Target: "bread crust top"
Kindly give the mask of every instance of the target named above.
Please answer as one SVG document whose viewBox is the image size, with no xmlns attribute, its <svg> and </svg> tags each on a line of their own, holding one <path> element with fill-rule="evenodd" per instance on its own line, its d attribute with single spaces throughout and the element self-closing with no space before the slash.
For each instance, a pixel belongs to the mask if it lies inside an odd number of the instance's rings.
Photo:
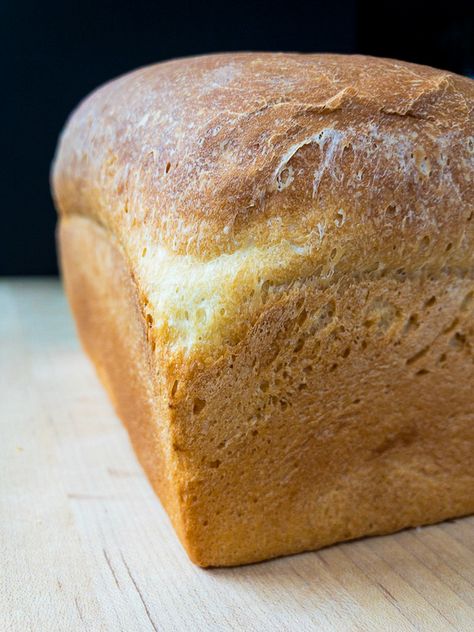
<svg viewBox="0 0 474 632">
<path fill-rule="evenodd" d="M 363 56 L 239 53 L 182 59 L 146 67 L 112 81 L 86 98 L 72 115 L 62 135 L 51 175 L 57 207 L 63 216 L 85 215 L 103 226 L 121 244 L 153 318 L 160 343 L 181 351 L 209 345 L 217 352 L 225 341 L 238 342 L 267 306 L 269 288 L 276 298 L 281 289 L 312 276 L 327 284 L 343 276 L 408 274 L 422 270 L 431 274 L 441 270 L 468 271 L 474 267 L 474 81 L 448 72 L 397 61 Z"/>
<path fill-rule="evenodd" d="M 60 212 L 92 216 L 115 233 L 124 234 L 137 225 L 146 225 L 153 241 L 176 254 L 189 254 L 206 259 L 250 245 L 270 245 L 285 239 L 298 244 L 321 240 L 321 235 L 347 224 L 359 239 L 396 225 L 406 233 L 435 232 L 461 220 L 460 214 L 472 205 L 474 154 L 474 81 L 450 73 L 408 63 L 364 56 L 240 53 L 187 58 L 146 67 L 112 81 L 86 98 L 72 115 L 62 135 L 53 169 L 53 187 Z"/>
</svg>

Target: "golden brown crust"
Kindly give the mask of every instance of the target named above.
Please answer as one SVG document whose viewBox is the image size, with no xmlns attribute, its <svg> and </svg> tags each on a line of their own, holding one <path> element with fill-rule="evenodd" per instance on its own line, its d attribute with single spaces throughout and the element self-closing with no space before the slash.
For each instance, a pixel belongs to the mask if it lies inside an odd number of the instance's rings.
<svg viewBox="0 0 474 632">
<path fill-rule="evenodd" d="M 118 414 L 125 423 L 135 449 L 146 472 L 179 533 L 182 529 L 172 461 L 169 457 L 170 430 L 167 418 L 167 405 L 161 394 L 162 388 L 147 339 L 145 323 L 135 285 L 125 260 L 117 243 L 112 241 L 101 227 L 87 219 L 74 217 L 63 219 L 58 228 L 58 240 L 62 273 L 66 292 L 74 314 L 81 342 L 93 361 L 98 374 L 110 397 Z"/>
<path fill-rule="evenodd" d="M 208 56 L 175 61 L 144 68 L 111 82 L 85 100 L 70 119 L 59 147 L 53 177 L 56 198 L 62 213 L 91 215 L 125 241 L 128 231 L 145 224 L 151 241 L 173 252 L 207 258 L 252 244 L 269 245 L 287 239 L 295 243 L 312 242 L 318 249 L 322 230 L 330 242 L 347 241 L 348 258 L 362 251 L 385 250 L 387 238 L 411 241 L 428 229 L 434 250 L 461 239 L 464 220 L 472 213 L 474 148 L 473 131 L 474 85 L 471 80 L 442 71 L 403 62 L 359 56 L 251 53 Z M 336 230 L 344 217 L 347 221 L 343 231 Z"/>
<path fill-rule="evenodd" d="M 86 218 L 62 219 L 59 234 L 65 284 L 82 340 L 130 434 L 134 447 L 192 560 L 203 566 L 235 565 L 315 548 L 363 535 L 384 533 L 474 512 L 474 401 L 473 397 L 474 283 L 471 275 L 446 273 L 434 278 L 425 273 L 396 279 L 345 279 L 322 290 L 312 281 L 294 287 L 263 313 L 246 339 L 211 367 L 189 372 L 190 366 L 156 366 L 146 340 L 146 319 L 138 306 L 138 295 L 124 256 L 103 230 Z"/>
<path fill-rule="evenodd" d="M 145 68 L 112 82 L 88 98 L 73 115 L 62 137 L 52 179 L 61 217 L 60 240 L 65 282 L 81 337 L 131 435 L 132 441 L 192 560 L 204 566 L 245 563 L 373 533 L 383 533 L 474 511 L 474 360 L 473 82 L 446 72 L 389 60 L 331 55 L 279 55 L 258 53 L 222 55 L 178 61 Z"/>
<path fill-rule="evenodd" d="M 470 270 L 474 265 L 474 82 L 443 71 L 390 60 L 356 56 L 320 55 L 285 55 L 260 53 L 220 55 L 182 60 L 151 66 L 122 77 L 98 90 L 81 105 L 69 121 L 59 147 L 53 175 L 56 200 L 61 213 L 87 215 L 105 227 L 121 245 L 148 305 L 154 335 L 168 355 L 193 357 L 197 362 L 213 363 L 225 347 L 242 341 L 265 308 L 266 293 L 284 292 L 293 283 L 317 276 L 323 285 L 348 276 L 391 276 L 425 268 L 436 274 L 443 270 Z"/>
<path fill-rule="evenodd" d="M 176 400 L 175 437 L 182 465 L 187 471 L 187 531 L 194 546 L 194 559 L 204 566 L 238 564 L 306 550 L 365 535 L 380 534 L 474 512 L 474 399 L 471 391 L 474 380 L 474 285 L 472 276 L 457 277 L 449 273 L 433 278 L 423 273 L 411 278 L 346 280 L 322 290 L 309 280 L 303 287 L 295 287 L 264 313 L 247 338 L 234 352 L 177 389 Z"/>
</svg>

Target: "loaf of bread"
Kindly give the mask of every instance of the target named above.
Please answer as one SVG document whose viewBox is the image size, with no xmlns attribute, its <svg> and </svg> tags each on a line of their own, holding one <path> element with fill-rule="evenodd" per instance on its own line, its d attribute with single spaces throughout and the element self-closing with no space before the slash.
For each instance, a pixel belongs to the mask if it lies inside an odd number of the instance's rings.
<svg viewBox="0 0 474 632">
<path fill-rule="evenodd" d="M 59 216 L 58 236 L 64 282 L 82 341 L 130 435 L 134 448 L 192 561 L 203 566 L 235 565 L 316 548 L 356 537 L 386 533 L 474 512 L 474 81 L 444 71 L 396 61 L 359 56 L 246 53 L 198 57 L 154 65 L 124 76 L 95 91 L 75 111 L 62 134 L 51 177 Z"/>
</svg>

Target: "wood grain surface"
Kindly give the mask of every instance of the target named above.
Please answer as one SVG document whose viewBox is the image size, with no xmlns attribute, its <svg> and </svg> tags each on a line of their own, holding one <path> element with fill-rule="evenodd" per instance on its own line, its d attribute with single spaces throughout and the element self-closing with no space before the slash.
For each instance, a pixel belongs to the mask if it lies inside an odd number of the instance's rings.
<svg viewBox="0 0 474 632">
<path fill-rule="evenodd" d="M 338 545 L 319 551 L 240 568 L 203 570 L 190 564 L 135 458 L 125 432 L 114 413 L 86 357 L 80 349 L 59 281 L 39 279 L 0 282 L 0 630 L 45 632 L 79 630 L 103 631 L 245 630 L 385 630 L 425 630 L 430 631 L 474 630 L 474 518 Z"/>
</svg>

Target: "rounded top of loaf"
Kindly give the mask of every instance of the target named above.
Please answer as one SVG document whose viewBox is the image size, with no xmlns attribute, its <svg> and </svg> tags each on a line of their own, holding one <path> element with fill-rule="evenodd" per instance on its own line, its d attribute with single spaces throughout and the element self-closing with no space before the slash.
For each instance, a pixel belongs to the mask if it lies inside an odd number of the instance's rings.
<svg viewBox="0 0 474 632">
<path fill-rule="evenodd" d="M 407 241 L 404 257 L 437 257 L 445 247 L 464 261 L 471 256 L 472 229 L 467 240 L 467 227 L 472 225 L 474 169 L 474 82 L 448 72 L 388 59 L 328 54 L 239 53 L 187 58 L 142 68 L 108 83 L 86 98 L 72 115 L 62 135 L 53 169 L 53 189 L 60 213 L 90 216 L 125 242 L 135 230 L 146 231 L 147 241 L 178 255 L 191 255 L 203 261 L 244 248 L 288 242 L 295 250 L 307 248 L 326 257 L 342 242 L 346 258 L 383 250 Z"/>
</svg>

